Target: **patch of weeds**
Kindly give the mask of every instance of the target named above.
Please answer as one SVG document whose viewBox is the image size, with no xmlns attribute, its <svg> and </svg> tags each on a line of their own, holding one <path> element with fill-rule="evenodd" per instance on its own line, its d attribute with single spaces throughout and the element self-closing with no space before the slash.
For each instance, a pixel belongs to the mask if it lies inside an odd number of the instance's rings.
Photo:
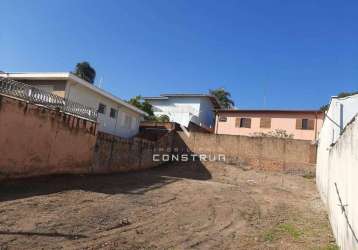
<svg viewBox="0 0 358 250">
<path fill-rule="evenodd" d="M 288 223 L 284 223 L 279 225 L 279 229 L 280 229 L 285 232 L 289 234 L 292 237 L 297 240 L 303 233 L 297 228 L 293 225 Z"/>
<path fill-rule="evenodd" d="M 334 242 L 333 244 L 329 244 L 326 246 L 322 248 L 319 248 L 319 250 L 340 250 L 340 249 Z"/>
<path fill-rule="evenodd" d="M 270 242 L 272 242 L 273 241 L 275 237 L 274 236 L 274 232 L 271 230 L 267 232 L 264 234 L 264 240 Z"/>
<path fill-rule="evenodd" d="M 315 177 L 315 173 L 307 173 L 302 176 L 302 177 L 308 179 L 314 179 Z"/>
<path fill-rule="evenodd" d="M 287 234 L 293 238 L 295 240 L 299 239 L 302 234 L 303 236 L 303 232 L 301 232 L 298 228 L 291 224 L 287 223 L 282 223 L 284 224 L 279 224 L 277 225 L 273 228 L 265 232 L 263 236 L 264 240 L 264 241 L 271 242 L 278 239 L 282 238 L 283 235 Z"/>
</svg>

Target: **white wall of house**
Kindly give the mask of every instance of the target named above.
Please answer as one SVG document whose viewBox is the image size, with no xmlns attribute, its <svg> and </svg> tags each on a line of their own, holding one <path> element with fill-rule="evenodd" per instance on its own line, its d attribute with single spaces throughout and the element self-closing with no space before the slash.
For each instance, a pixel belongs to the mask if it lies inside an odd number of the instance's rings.
<svg viewBox="0 0 358 250">
<path fill-rule="evenodd" d="M 358 243 L 356 238 L 358 233 L 358 203 L 357 194 L 358 186 L 357 182 L 358 176 L 358 117 L 356 116 L 358 112 L 358 95 L 354 95 L 346 98 L 332 98 L 329 109 L 327 112 L 319 137 L 319 141 L 317 153 L 316 178 L 316 183 L 322 199 L 327 207 L 332 229 L 338 244 L 343 249 L 358 249 Z M 342 200 L 343 205 L 347 205 L 344 213 L 341 207 L 337 192 L 336 185 Z M 349 124 L 355 116 L 356 121 Z"/>
<path fill-rule="evenodd" d="M 104 114 L 98 113 L 98 131 L 100 131 L 108 133 L 127 138 L 133 136 L 137 134 L 139 130 L 139 124 L 142 117 L 141 115 L 118 103 L 84 86 L 74 82 L 68 81 L 65 92 L 66 98 L 82 104 L 86 106 L 91 107 L 97 110 L 100 102 L 106 106 Z M 110 117 L 110 110 L 111 108 L 115 109 L 117 113 L 115 118 Z"/>
<path fill-rule="evenodd" d="M 168 99 L 157 99 L 159 100 L 152 99 L 148 100 L 153 107 L 154 114 L 158 116 L 163 115 L 167 115 L 170 119 L 171 122 L 176 122 L 183 125 L 187 127 L 190 121 L 195 123 L 198 125 L 206 127 L 214 126 L 213 111 L 214 107 L 208 97 L 168 97 Z"/>
<path fill-rule="evenodd" d="M 324 202 L 328 201 L 327 200 L 328 178 L 328 162 L 329 150 L 331 149 L 331 145 L 336 142 L 339 137 L 341 132 L 347 124 L 358 112 L 358 94 L 349 97 L 341 98 L 337 98 L 333 97 L 330 104 L 329 108 L 327 112 L 320 132 L 318 145 L 317 156 L 316 177 L 316 181 L 321 195 Z"/>
</svg>

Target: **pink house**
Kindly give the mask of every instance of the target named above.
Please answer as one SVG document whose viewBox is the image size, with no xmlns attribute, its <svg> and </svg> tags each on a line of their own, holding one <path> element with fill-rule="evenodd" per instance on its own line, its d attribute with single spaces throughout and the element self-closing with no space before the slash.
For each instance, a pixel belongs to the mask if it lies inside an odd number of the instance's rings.
<svg viewBox="0 0 358 250">
<path fill-rule="evenodd" d="M 263 133 L 267 134 L 271 134 L 278 130 L 284 130 L 292 139 L 312 140 L 312 141 L 316 140 L 323 123 L 324 113 L 318 110 L 216 110 L 215 134 L 219 134 L 257 136 Z"/>
</svg>

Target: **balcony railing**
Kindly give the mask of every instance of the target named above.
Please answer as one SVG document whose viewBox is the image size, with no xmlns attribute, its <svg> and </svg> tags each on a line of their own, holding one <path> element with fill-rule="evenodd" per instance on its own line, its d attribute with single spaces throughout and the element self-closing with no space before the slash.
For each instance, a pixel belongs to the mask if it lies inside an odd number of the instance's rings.
<svg viewBox="0 0 358 250">
<path fill-rule="evenodd" d="M 74 115 L 94 121 L 98 120 L 97 119 L 97 111 L 94 109 L 75 102 L 69 100 L 45 91 L 39 89 L 33 86 L 16 81 L 8 78 L 0 77 L 0 94 L 2 94 L 18 98 L 29 102 L 35 104 L 44 106 L 51 109 L 56 109 L 65 113 Z"/>
</svg>

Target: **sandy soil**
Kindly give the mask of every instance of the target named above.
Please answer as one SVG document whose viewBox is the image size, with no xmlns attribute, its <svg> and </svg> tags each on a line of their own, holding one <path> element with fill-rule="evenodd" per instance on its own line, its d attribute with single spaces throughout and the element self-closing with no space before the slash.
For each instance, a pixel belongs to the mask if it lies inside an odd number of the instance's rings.
<svg viewBox="0 0 358 250">
<path fill-rule="evenodd" d="M 41 178 L 4 183 L 0 185 L 0 249 L 183 249 L 331 249 L 332 238 L 326 213 L 315 188 L 314 180 L 301 177 L 242 169 L 235 166 L 218 163 L 210 163 L 205 166 L 200 163 L 190 164 L 174 164 L 142 172 L 100 176 L 61 176 Z"/>
</svg>

